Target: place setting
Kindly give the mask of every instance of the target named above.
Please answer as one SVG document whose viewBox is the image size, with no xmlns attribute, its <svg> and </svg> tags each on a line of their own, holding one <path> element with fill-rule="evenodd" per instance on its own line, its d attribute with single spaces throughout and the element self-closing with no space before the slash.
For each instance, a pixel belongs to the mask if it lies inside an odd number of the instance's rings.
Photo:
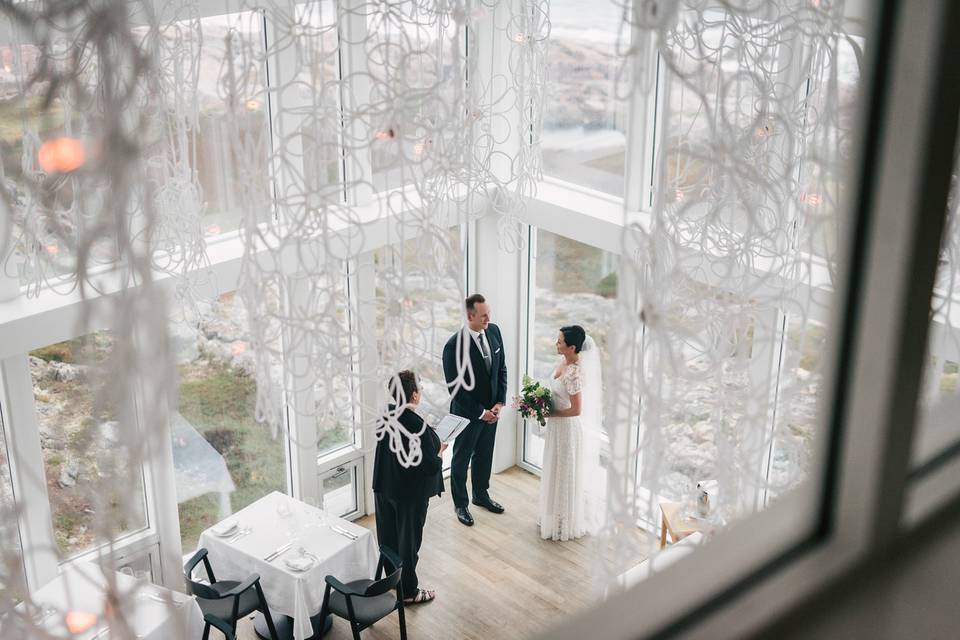
<svg viewBox="0 0 960 640">
<path fill-rule="evenodd" d="M 316 636 L 328 622 L 318 617 L 323 600 L 326 575 L 334 575 L 343 580 L 367 578 L 374 574 L 378 560 L 378 548 L 372 532 L 316 507 L 278 492 L 273 492 L 252 503 L 201 533 L 197 548 L 205 550 L 219 580 L 242 581 L 252 574 L 261 576 L 261 588 L 270 607 L 271 616 L 280 637 L 301 640 Z M 254 626 L 259 636 L 269 638 L 270 633 L 263 613 L 257 615 Z"/>
</svg>

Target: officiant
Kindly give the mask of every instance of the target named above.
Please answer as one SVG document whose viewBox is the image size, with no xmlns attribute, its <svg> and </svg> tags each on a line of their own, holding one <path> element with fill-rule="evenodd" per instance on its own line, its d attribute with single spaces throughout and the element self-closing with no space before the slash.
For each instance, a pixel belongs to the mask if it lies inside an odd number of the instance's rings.
<svg viewBox="0 0 960 640">
<path fill-rule="evenodd" d="M 413 409 L 420 403 L 421 395 L 417 377 L 412 371 L 404 370 L 391 377 L 388 384 L 391 401 L 386 414 L 381 419 L 385 423 L 394 422 L 394 428 L 378 429 L 380 439 L 376 447 L 373 474 L 373 488 L 375 499 L 377 537 L 379 542 L 397 551 L 403 564 L 401 584 L 405 604 L 416 604 L 435 599 L 435 591 L 420 588 L 416 570 L 426 519 L 429 498 L 443 493 L 442 454 L 447 446 L 436 433 Z M 419 436 L 422 455 L 417 464 L 405 468 L 398 458 L 399 453 L 410 454 L 411 438 L 403 433 L 397 434 L 396 422 L 408 433 Z"/>
</svg>

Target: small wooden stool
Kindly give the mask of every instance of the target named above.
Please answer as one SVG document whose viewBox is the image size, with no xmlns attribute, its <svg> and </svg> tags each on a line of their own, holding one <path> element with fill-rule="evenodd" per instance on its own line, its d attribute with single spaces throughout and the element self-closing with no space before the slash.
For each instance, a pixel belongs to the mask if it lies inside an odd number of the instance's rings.
<svg viewBox="0 0 960 640">
<path fill-rule="evenodd" d="M 675 502 L 663 501 L 660 506 L 662 516 L 661 523 L 660 548 L 664 548 L 668 543 L 667 537 L 669 532 L 671 542 L 675 542 L 688 536 L 695 532 L 708 533 L 709 529 L 704 522 L 683 516 L 683 504 Z"/>
</svg>

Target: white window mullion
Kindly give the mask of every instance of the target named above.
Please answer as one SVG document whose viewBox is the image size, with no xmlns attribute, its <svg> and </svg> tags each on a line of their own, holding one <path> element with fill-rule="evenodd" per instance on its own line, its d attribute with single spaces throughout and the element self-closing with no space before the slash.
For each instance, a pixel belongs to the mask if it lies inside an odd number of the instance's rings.
<svg viewBox="0 0 960 640">
<path fill-rule="evenodd" d="M 343 136 L 352 141 L 351 147 L 357 145 L 358 141 L 371 141 L 373 135 L 368 122 L 356 114 L 370 112 L 371 90 L 364 47 L 364 43 L 368 36 L 365 4 L 364 0 L 338 0 L 339 39 L 340 45 L 341 97 L 342 113 L 351 114 L 344 124 Z M 372 174 L 372 145 L 368 144 L 346 154 L 347 145 L 344 145 L 345 181 L 348 186 L 346 197 L 349 204 L 362 205 L 370 203 L 373 197 Z"/>
<path fill-rule="evenodd" d="M 521 343 L 519 358 L 521 366 L 522 375 L 528 375 L 532 372 L 535 338 L 534 328 L 535 324 L 535 284 L 537 252 L 537 227 L 527 226 L 528 249 L 526 259 L 522 261 L 520 277 L 521 286 L 518 293 L 518 306 L 521 316 L 521 327 L 523 331 L 524 338 Z M 528 457 L 527 452 L 530 445 L 528 434 L 527 421 L 518 415 L 517 420 L 517 464 L 523 468 L 539 475 L 540 468 L 532 463 Z"/>
<path fill-rule="evenodd" d="M 624 189 L 625 207 L 632 211 L 649 208 L 652 201 L 652 184 L 647 177 L 651 175 L 656 127 L 657 93 L 657 79 L 659 59 L 654 39 L 644 35 L 638 23 L 633 27 L 632 40 L 629 80 L 632 84 L 629 96 L 626 137 Z"/>
<path fill-rule="evenodd" d="M 163 586 L 180 591 L 184 591 L 184 581 L 182 571 L 183 548 L 181 538 L 175 464 L 173 454 L 168 398 L 153 398 L 149 410 L 153 416 L 147 417 L 145 404 L 148 394 L 156 394 L 156 389 L 147 389 L 140 379 L 134 387 L 136 399 L 130 403 L 135 413 L 135 424 L 143 433 L 145 440 L 143 467 L 145 483 L 144 487 L 150 530 L 158 535 L 159 553 L 159 576 L 153 576 L 161 579 Z"/>
<path fill-rule="evenodd" d="M 356 292 L 355 301 L 355 321 L 350 330 L 357 333 L 360 347 L 357 380 L 361 381 L 359 390 L 360 408 L 357 417 L 359 421 L 360 435 L 359 445 L 363 451 L 362 480 L 362 494 L 366 512 L 372 513 L 374 502 L 372 483 L 373 466 L 376 444 L 374 426 L 381 410 L 385 392 L 380 389 L 376 377 L 378 361 L 376 322 L 377 316 L 376 291 L 376 271 L 373 251 L 362 253 L 357 260 L 351 283 L 351 291 Z"/>
<path fill-rule="evenodd" d="M 748 473 L 741 476 L 741 481 L 745 485 L 741 487 L 738 513 L 750 513 L 764 508 L 767 494 L 767 482 L 776 433 L 776 402 L 780 367 L 782 360 L 782 342 L 785 338 L 783 314 L 777 309 L 764 309 L 752 317 L 753 323 L 752 343 L 749 347 L 748 388 L 756 390 L 748 396 L 748 401 L 755 400 L 756 404 L 746 407 L 743 418 L 748 421 L 741 450 L 748 453 L 747 466 Z"/>
<path fill-rule="evenodd" d="M 10 470 L 13 481 L 15 501 L 19 509 L 19 522 L 28 587 L 35 590 L 57 576 L 59 561 L 52 523 L 51 507 L 48 496 L 40 436 L 34 405 L 34 397 L 28 357 L 25 353 L 0 360 L 0 379 L 2 383 L 2 397 L 0 403 L 3 409 L 3 421 L 7 429 Z"/>
</svg>

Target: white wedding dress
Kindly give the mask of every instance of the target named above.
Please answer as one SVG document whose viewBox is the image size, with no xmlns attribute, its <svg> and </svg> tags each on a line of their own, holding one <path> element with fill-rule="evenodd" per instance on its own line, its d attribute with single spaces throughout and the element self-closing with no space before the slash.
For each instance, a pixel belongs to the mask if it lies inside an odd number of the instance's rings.
<svg viewBox="0 0 960 640">
<path fill-rule="evenodd" d="M 587 533 L 586 501 L 584 492 L 583 431 L 581 417 L 552 417 L 547 420 L 540 491 L 539 517 L 541 538 L 563 541 L 579 538 Z M 560 377 L 554 377 L 550 383 L 554 409 L 562 410 L 571 407 L 570 396 L 583 391 L 580 364 L 570 364 Z"/>
</svg>

